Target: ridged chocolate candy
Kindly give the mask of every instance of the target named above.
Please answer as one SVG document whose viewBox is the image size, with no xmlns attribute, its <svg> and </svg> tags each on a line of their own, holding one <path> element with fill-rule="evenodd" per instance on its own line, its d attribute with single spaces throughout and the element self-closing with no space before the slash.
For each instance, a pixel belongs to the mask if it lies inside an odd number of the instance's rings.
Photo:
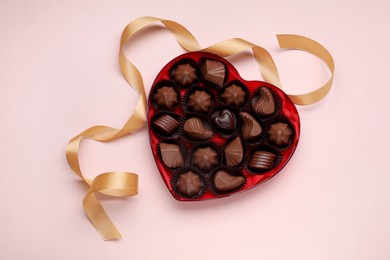
<svg viewBox="0 0 390 260">
<path fill-rule="evenodd" d="M 165 135 L 171 135 L 179 126 L 179 122 L 174 118 L 169 115 L 166 114 L 159 117 L 155 120 L 154 120 L 152 124 L 154 125 L 155 129 L 156 129 L 160 132 Z"/>
<path fill-rule="evenodd" d="M 227 166 L 235 166 L 241 162 L 242 161 L 244 152 L 243 151 L 243 147 L 242 142 L 240 137 L 236 137 L 236 138 L 232 140 L 229 144 L 227 144 L 224 151 L 225 151 L 225 155 L 226 163 Z"/>
<path fill-rule="evenodd" d="M 218 61 L 210 60 L 206 60 L 202 67 L 202 72 L 205 79 L 219 86 L 222 86 L 225 78 L 225 67 L 223 63 Z"/>
<path fill-rule="evenodd" d="M 175 144 L 164 143 L 160 143 L 159 146 L 162 159 L 165 165 L 171 168 L 177 168 L 183 166 L 184 164 L 183 156 L 180 149 L 179 145 Z"/>
<path fill-rule="evenodd" d="M 256 151 L 252 156 L 250 162 L 249 161 L 249 166 L 255 169 L 263 170 L 267 170 L 272 168 L 276 157 L 276 155 L 270 152 L 266 151 Z"/>
<path fill-rule="evenodd" d="M 241 87 L 238 86 L 233 84 L 225 89 L 225 90 L 221 96 L 222 99 L 225 104 L 231 106 L 241 106 L 245 101 L 245 96 L 246 94 Z"/>
<path fill-rule="evenodd" d="M 224 192 L 232 190 L 240 187 L 245 181 L 244 177 L 240 176 L 235 176 L 230 174 L 225 170 L 220 170 L 214 175 L 213 182 L 214 186 L 217 191 Z"/>
<path fill-rule="evenodd" d="M 196 78 L 196 70 L 189 64 L 180 64 L 182 65 L 178 65 L 172 74 L 175 81 L 177 83 L 182 86 L 186 86 L 192 84 Z"/>
<path fill-rule="evenodd" d="M 269 132 L 269 137 L 270 141 L 278 146 L 282 146 L 287 145 L 292 134 L 292 131 L 288 125 L 284 123 L 277 123 L 271 125 L 268 134 Z"/>
<path fill-rule="evenodd" d="M 156 104 L 159 108 L 165 109 L 169 109 L 177 105 L 178 103 L 178 95 L 174 89 L 173 87 L 169 87 L 165 86 L 163 87 L 158 89 L 155 94 L 153 99 Z"/>
<path fill-rule="evenodd" d="M 212 131 L 206 129 L 203 124 L 202 120 L 196 117 L 194 117 L 189 119 L 184 123 L 184 127 L 183 128 L 187 135 L 195 139 L 200 140 L 207 139 L 211 137 L 212 137 L 213 134 Z"/>
<path fill-rule="evenodd" d="M 275 102 L 273 96 L 271 92 L 268 88 L 262 86 L 259 90 L 259 97 L 257 101 L 253 106 L 255 112 L 261 115 L 271 115 L 275 110 Z"/>
<path fill-rule="evenodd" d="M 203 186 L 203 183 L 200 177 L 196 174 L 191 171 L 185 173 L 180 175 L 177 181 L 177 187 L 181 193 L 189 197 L 191 197 L 197 195 L 201 190 Z"/>
<path fill-rule="evenodd" d="M 218 160 L 217 156 L 217 152 L 213 149 L 209 147 L 204 147 L 206 148 L 199 148 L 194 152 L 193 157 L 193 164 L 197 167 L 202 168 L 200 169 L 206 170 L 210 169 L 217 164 Z"/>
<path fill-rule="evenodd" d="M 205 91 L 196 90 L 196 91 L 189 96 L 188 104 L 188 108 L 193 111 L 198 112 L 208 112 L 210 109 L 212 105 L 212 103 L 211 96 Z"/>
<path fill-rule="evenodd" d="M 252 140 L 255 138 L 260 136 L 262 132 L 262 128 L 255 118 L 248 113 L 244 112 L 241 112 L 240 115 L 243 120 L 244 124 L 243 123 L 242 133 L 245 139 Z"/>
</svg>

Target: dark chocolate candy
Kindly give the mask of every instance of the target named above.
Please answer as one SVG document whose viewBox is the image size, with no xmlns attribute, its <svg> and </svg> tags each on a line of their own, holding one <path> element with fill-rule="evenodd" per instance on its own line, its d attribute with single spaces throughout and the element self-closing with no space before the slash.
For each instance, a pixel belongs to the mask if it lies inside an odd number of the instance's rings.
<svg viewBox="0 0 390 260">
<path fill-rule="evenodd" d="M 271 92 L 268 88 L 262 86 L 259 90 L 259 97 L 257 101 L 253 106 L 255 112 L 261 115 L 270 115 L 274 113 L 275 109 L 275 102 L 273 96 Z"/>
<path fill-rule="evenodd" d="M 189 96 L 188 104 L 188 108 L 193 111 L 198 112 L 208 112 L 210 109 L 212 105 L 212 102 L 211 97 L 208 93 L 204 91 L 197 90 Z"/>
<path fill-rule="evenodd" d="M 225 67 L 223 63 L 218 61 L 210 60 L 206 60 L 202 67 L 202 73 L 205 79 L 219 86 L 222 86 L 225 78 Z"/>
<path fill-rule="evenodd" d="M 235 137 L 237 138 L 233 139 L 230 143 L 226 145 L 225 149 L 225 153 L 226 165 L 229 166 L 235 166 L 241 162 L 242 161 L 244 152 L 243 151 L 243 147 L 242 142 L 240 137 Z"/>
<path fill-rule="evenodd" d="M 160 143 L 159 146 L 162 159 L 165 165 L 171 168 L 175 168 L 183 166 L 184 164 L 183 156 L 179 145 L 175 144 L 165 143 Z"/>
<path fill-rule="evenodd" d="M 169 115 L 166 114 L 159 117 L 155 120 L 152 123 L 156 129 L 160 132 L 165 135 L 171 135 L 179 126 L 179 122 L 174 118 Z"/>
<path fill-rule="evenodd" d="M 185 173 L 180 175 L 176 183 L 177 187 L 182 194 L 191 197 L 199 194 L 203 186 L 203 183 L 200 177 L 196 174 L 191 171 Z"/>
<path fill-rule="evenodd" d="M 178 95 L 174 89 L 173 87 L 169 87 L 165 86 L 163 87 L 158 89 L 155 94 L 153 99 L 156 104 L 159 108 L 165 109 L 169 109 L 177 105 L 178 103 Z"/>
<path fill-rule="evenodd" d="M 230 174 L 225 170 L 220 170 L 214 175 L 213 182 L 214 186 L 217 191 L 224 192 L 232 190 L 240 187 L 245 181 L 244 177 L 242 176 L 235 176 Z"/>
<path fill-rule="evenodd" d="M 292 131 L 288 125 L 284 123 L 275 123 L 270 126 L 269 133 L 268 131 L 270 141 L 278 146 L 282 146 L 287 145 L 292 134 Z"/>
<path fill-rule="evenodd" d="M 249 161 L 249 166 L 255 169 L 263 170 L 267 170 L 272 168 L 276 157 L 276 155 L 270 152 L 266 151 L 256 151 L 252 156 L 250 162 Z"/>
<path fill-rule="evenodd" d="M 213 149 L 209 147 L 204 147 L 206 148 L 199 148 L 194 152 L 193 157 L 193 163 L 195 166 L 204 170 L 208 170 L 210 169 L 217 164 L 218 160 L 218 156 L 216 151 Z"/>
<path fill-rule="evenodd" d="M 203 123 L 202 120 L 196 117 L 194 117 L 189 119 L 185 122 L 185 123 L 183 128 L 187 135 L 195 139 L 200 140 L 207 139 L 213 136 L 213 132 L 205 128 Z"/>
<path fill-rule="evenodd" d="M 241 106 L 245 101 L 245 97 L 246 93 L 245 92 L 242 88 L 234 84 L 226 88 L 221 97 L 223 101 L 226 105 L 233 106 Z"/>
<path fill-rule="evenodd" d="M 176 83 L 177 83 L 182 86 L 186 86 L 191 84 L 195 81 L 196 77 L 196 70 L 189 64 L 182 64 L 177 66 L 172 75 Z"/>
<path fill-rule="evenodd" d="M 242 133 L 245 139 L 252 140 L 255 138 L 260 136 L 262 132 L 262 128 L 255 118 L 248 113 L 244 112 L 241 112 L 240 115 L 243 120 L 244 124 L 243 123 Z"/>
<path fill-rule="evenodd" d="M 215 111 L 211 117 L 212 121 L 218 129 L 224 132 L 231 132 L 235 129 L 236 125 L 236 119 L 234 113 L 227 109 L 223 109 L 221 110 Z"/>
</svg>

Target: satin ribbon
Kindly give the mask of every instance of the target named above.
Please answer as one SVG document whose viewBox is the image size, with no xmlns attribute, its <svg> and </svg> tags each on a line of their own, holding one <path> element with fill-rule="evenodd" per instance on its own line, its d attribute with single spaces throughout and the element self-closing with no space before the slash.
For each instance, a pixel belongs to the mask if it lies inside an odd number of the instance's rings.
<svg viewBox="0 0 390 260">
<path fill-rule="evenodd" d="M 282 87 L 274 61 L 268 51 L 257 45 L 240 38 L 229 39 L 215 44 L 206 48 L 202 48 L 194 36 L 183 26 L 173 21 L 152 17 L 142 17 L 132 21 L 126 26 L 121 35 L 119 57 L 120 67 L 124 77 L 132 88 L 136 91 L 139 96 L 135 109 L 123 127 L 118 129 L 107 126 L 94 126 L 84 131 L 70 140 L 66 148 L 66 157 L 70 167 L 79 178 L 88 185 L 89 189 L 83 201 L 83 205 L 87 216 L 104 240 L 114 240 L 122 237 L 97 199 L 95 193 L 99 192 L 107 195 L 121 197 L 134 195 L 138 193 L 138 174 L 127 172 L 108 172 L 100 174 L 92 180 L 85 178 L 81 171 L 78 156 L 79 147 L 82 140 L 89 139 L 101 142 L 106 142 L 140 131 L 146 124 L 146 95 L 142 77 L 135 65 L 126 58 L 123 47 L 128 40 L 137 32 L 157 22 L 162 23 L 174 36 L 179 45 L 186 51 L 203 51 L 213 53 L 223 57 L 230 56 L 241 52 L 250 49 L 259 67 L 260 72 L 264 80 L 282 89 Z M 310 105 L 324 98 L 330 90 L 333 82 L 334 68 L 334 61 L 329 52 L 321 45 L 315 41 L 299 35 L 276 35 L 281 48 L 298 49 L 311 53 L 324 61 L 330 69 L 332 75 L 324 85 L 312 92 L 299 95 L 288 95 L 296 105 Z"/>
</svg>

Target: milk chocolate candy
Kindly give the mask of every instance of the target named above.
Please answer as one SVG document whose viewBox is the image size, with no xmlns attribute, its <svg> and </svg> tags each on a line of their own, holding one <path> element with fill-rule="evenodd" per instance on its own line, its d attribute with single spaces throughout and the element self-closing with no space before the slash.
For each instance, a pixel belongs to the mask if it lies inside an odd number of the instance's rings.
<svg viewBox="0 0 390 260">
<path fill-rule="evenodd" d="M 210 60 L 206 60 L 202 68 L 202 73 L 205 79 L 219 86 L 222 86 L 224 82 L 225 76 L 225 67 L 223 63 L 218 61 Z"/>
<path fill-rule="evenodd" d="M 243 120 L 244 125 L 243 123 L 242 132 L 243 136 L 248 140 L 252 140 L 260 136 L 262 132 L 262 128 L 255 118 L 248 113 L 244 112 L 241 112 L 240 115 Z"/>
<path fill-rule="evenodd" d="M 199 148 L 194 152 L 193 157 L 193 164 L 197 167 L 204 170 L 208 170 L 215 166 L 217 164 L 218 160 L 217 156 L 218 156 L 216 151 L 210 147 L 206 147 L 204 148 Z"/>
<path fill-rule="evenodd" d="M 174 118 L 169 115 L 166 114 L 159 117 L 155 120 L 152 123 L 155 128 L 159 132 L 163 134 L 164 135 L 171 135 L 179 126 L 179 122 Z"/>
<path fill-rule="evenodd" d="M 174 89 L 175 88 L 171 87 L 164 86 L 164 87 L 157 89 L 156 94 L 155 94 L 153 99 L 156 105 L 161 109 L 170 109 L 178 104 L 178 95 Z"/>
<path fill-rule="evenodd" d="M 230 174 L 225 170 L 218 170 L 214 176 L 213 180 L 213 184 L 216 190 L 222 192 L 224 192 L 239 188 L 245 181 L 245 178 L 242 176 L 235 176 Z"/>
<path fill-rule="evenodd" d="M 175 168 L 183 166 L 184 164 L 183 156 L 179 145 L 175 144 L 165 143 L 160 143 L 159 146 L 162 159 L 165 165 L 171 168 Z"/>
<path fill-rule="evenodd" d="M 201 140 L 210 138 L 213 134 L 212 131 L 206 129 L 204 126 L 203 122 L 199 118 L 195 117 L 188 119 L 185 123 L 183 128 L 187 135 L 193 138 L 194 139 Z"/>
<path fill-rule="evenodd" d="M 254 109 L 256 113 L 267 116 L 273 114 L 275 110 L 275 102 L 273 96 L 271 92 L 268 88 L 264 87 L 259 88 L 259 97 L 257 101 L 253 106 Z"/>
<path fill-rule="evenodd" d="M 287 145 L 292 134 L 292 131 L 288 125 L 284 123 L 275 123 L 270 126 L 269 133 L 268 131 L 270 141 L 278 146 L 282 146 Z"/>
<path fill-rule="evenodd" d="M 194 93 L 189 96 L 188 104 L 188 108 L 193 111 L 201 113 L 202 112 L 208 112 L 210 109 L 212 105 L 212 103 L 211 96 L 205 91 L 196 90 Z"/>
<path fill-rule="evenodd" d="M 250 162 L 249 161 L 249 166 L 255 169 L 262 170 L 267 170 L 272 168 L 275 160 L 276 156 L 275 154 L 267 151 L 256 151 L 252 156 Z"/>
<path fill-rule="evenodd" d="M 227 145 L 225 148 L 225 153 L 226 165 L 229 166 L 235 166 L 241 162 L 242 161 L 244 152 L 243 151 L 243 146 L 240 137 L 237 137 L 229 143 Z"/>
<path fill-rule="evenodd" d="M 185 173 L 180 175 L 178 179 L 176 184 L 179 191 L 184 195 L 190 197 L 194 196 L 199 194 L 203 186 L 203 183 L 199 175 L 192 172 L 193 171 L 189 171 Z"/>
<path fill-rule="evenodd" d="M 240 87 L 234 84 L 226 88 L 221 96 L 221 98 L 226 105 L 233 106 L 240 106 L 245 103 L 245 98 L 246 94 L 244 90 Z"/>
<path fill-rule="evenodd" d="M 178 65 L 172 74 L 175 81 L 177 83 L 182 86 L 187 86 L 191 84 L 195 81 L 196 77 L 196 70 L 189 64 L 180 64 L 182 65 Z"/>
</svg>

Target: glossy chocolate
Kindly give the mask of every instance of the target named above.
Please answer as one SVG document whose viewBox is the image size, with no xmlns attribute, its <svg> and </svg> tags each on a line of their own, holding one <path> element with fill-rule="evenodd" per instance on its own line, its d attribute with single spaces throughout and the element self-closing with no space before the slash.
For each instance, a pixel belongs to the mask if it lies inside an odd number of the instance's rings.
<svg viewBox="0 0 390 260">
<path fill-rule="evenodd" d="M 207 139 L 212 137 L 213 133 L 209 130 L 205 128 L 203 123 L 202 120 L 196 117 L 195 117 L 188 119 L 185 123 L 183 128 L 187 135 L 192 138 L 194 139 L 201 140 Z"/>
<path fill-rule="evenodd" d="M 184 164 L 183 156 L 180 148 L 179 145 L 175 144 L 164 143 L 160 143 L 159 146 L 162 159 L 165 165 L 171 168 L 177 168 L 183 166 Z"/>
<path fill-rule="evenodd" d="M 232 190 L 239 188 L 245 181 L 245 178 L 242 176 L 235 176 L 230 174 L 225 170 L 220 170 L 214 175 L 213 182 L 214 187 L 217 191 L 224 192 Z"/>
<path fill-rule="evenodd" d="M 178 65 L 172 74 L 173 78 L 175 81 L 177 83 L 182 86 L 187 86 L 191 84 L 195 81 L 196 77 L 196 70 L 189 64 L 180 64 L 182 65 Z"/>
<path fill-rule="evenodd" d="M 217 128 L 223 132 L 227 132 L 227 133 L 231 132 L 235 129 L 236 125 L 236 119 L 234 113 L 227 109 L 223 109 L 221 110 L 215 111 L 211 117 L 212 121 Z"/>
<path fill-rule="evenodd" d="M 284 123 L 277 123 L 271 125 L 268 133 L 269 135 L 269 139 L 270 141 L 278 146 L 282 146 L 287 145 L 292 134 L 292 131 L 288 125 Z"/>
<path fill-rule="evenodd" d="M 210 60 L 206 60 L 202 67 L 202 73 L 205 79 L 219 86 L 222 86 L 225 78 L 225 67 L 223 63 L 218 61 Z"/>
<path fill-rule="evenodd" d="M 161 109 L 169 109 L 177 105 L 178 103 L 178 95 L 176 92 L 173 87 L 169 87 L 165 86 L 163 87 L 158 89 L 155 94 L 153 99 L 156 105 Z"/>
<path fill-rule="evenodd" d="M 203 186 L 203 183 L 199 175 L 196 174 L 191 171 L 185 173 L 180 175 L 178 179 L 176 184 L 179 191 L 184 195 L 190 197 L 194 196 L 199 194 Z"/>
<path fill-rule="evenodd" d="M 233 84 L 225 89 L 225 90 L 221 96 L 222 99 L 225 104 L 231 106 L 240 106 L 244 104 L 245 100 L 246 92 L 242 89 L 243 88 Z"/>
<path fill-rule="evenodd" d="M 215 166 L 216 165 L 218 161 L 218 157 L 217 152 L 213 149 L 209 147 L 204 147 L 206 148 L 199 148 L 194 152 L 193 157 L 193 164 L 197 167 L 204 170 L 208 170 Z"/>
<path fill-rule="evenodd" d="M 271 92 L 268 88 L 262 86 L 259 90 L 259 96 L 257 102 L 253 105 L 253 109 L 254 109 L 256 113 L 267 116 L 273 114 L 275 110 L 275 102 L 273 96 Z"/>
<path fill-rule="evenodd" d="M 196 112 L 208 112 L 210 109 L 212 105 L 212 100 L 210 95 L 205 91 L 196 90 L 196 91 L 189 96 L 188 103 L 188 109 Z"/>
<path fill-rule="evenodd" d="M 152 123 L 156 130 L 164 135 L 171 135 L 179 126 L 179 122 L 174 118 L 169 115 L 166 114 L 159 117 L 155 120 Z"/>
<path fill-rule="evenodd" d="M 262 128 L 255 118 L 248 113 L 244 112 L 241 112 L 240 115 L 243 120 L 243 124 L 242 131 L 243 136 L 248 140 L 252 140 L 260 136 L 262 132 Z"/>
<path fill-rule="evenodd" d="M 244 152 L 243 151 L 243 147 L 242 142 L 240 137 L 236 137 L 236 138 L 231 141 L 231 142 L 227 144 L 224 151 L 225 151 L 225 155 L 226 163 L 227 166 L 235 166 L 239 164 L 242 161 Z"/>
<path fill-rule="evenodd" d="M 266 151 L 256 151 L 252 156 L 250 162 L 249 161 L 249 166 L 255 169 L 262 170 L 267 170 L 272 168 L 276 157 L 276 155 L 270 152 Z"/>
</svg>

